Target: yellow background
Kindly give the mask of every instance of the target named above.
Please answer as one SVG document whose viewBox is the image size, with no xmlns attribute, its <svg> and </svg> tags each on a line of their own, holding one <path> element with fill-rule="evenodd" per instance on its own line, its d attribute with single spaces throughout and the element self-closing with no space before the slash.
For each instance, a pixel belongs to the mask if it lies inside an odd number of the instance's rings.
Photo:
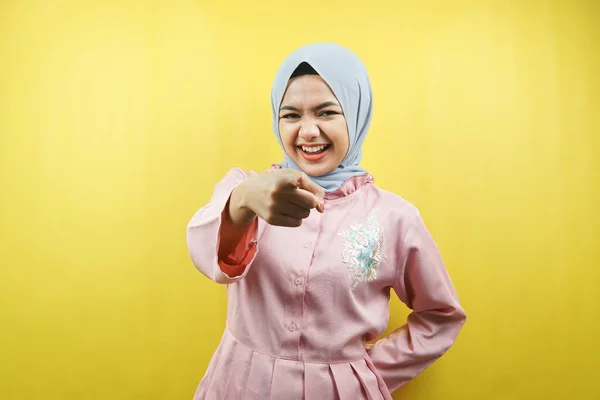
<svg viewBox="0 0 600 400">
<path fill-rule="evenodd" d="M 186 252 L 185 227 L 192 214 L 209 199 L 213 185 L 232 166 L 261 170 L 282 157 L 271 130 L 269 90 L 278 64 L 295 48 L 311 41 L 334 41 L 354 49 L 369 67 L 375 96 L 375 113 L 363 163 L 381 187 L 396 192 L 418 206 L 440 247 L 469 318 L 458 342 L 446 356 L 395 395 L 395 399 L 524 399 L 600 399 L 600 242 L 600 40 L 599 1 L 375 1 L 371 2 L 323 1 L 242 3 L 235 1 L 13 1 L 0 2 L 0 399 L 190 399 L 220 338 L 225 318 L 225 290 L 194 271 Z M 402 324 L 408 311 L 394 299 L 392 325 Z"/>
</svg>

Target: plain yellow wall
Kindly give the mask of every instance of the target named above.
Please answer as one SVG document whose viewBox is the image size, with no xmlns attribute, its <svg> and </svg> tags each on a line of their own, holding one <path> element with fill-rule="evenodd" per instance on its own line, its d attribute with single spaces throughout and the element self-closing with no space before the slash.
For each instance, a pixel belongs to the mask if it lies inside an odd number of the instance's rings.
<svg viewBox="0 0 600 400">
<path fill-rule="evenodd" d="M 600 399 L 600 209 L 600 1 L 384 1 L 362 2 L 306 0 L 302 2 L 170 1 L 11 1 L 0 2 L 0 399 L 38 399 L 190 399 L 220 338 L 225 318 L 225 290 L 195 272 L 186 252 L 185 227 L 192 214 L 209 199 L 213 186 L 231 166 L 262 170 L 282 157 L 271 130 L 269 90 L 278 64 L 295 48 L 311 41 L 334 41 L 352 48 L 368 64 L 374 88 L 376 114 L 365 147 L 364 166 L 374 174 L 377 183 L 417 204 L 437 241 L 470 319 L 452 351 L 396 394 L 395 399 L 462 400 Z M 394 299 L 391 323 L 402 324 L 408 311 Z"/>
</svg>

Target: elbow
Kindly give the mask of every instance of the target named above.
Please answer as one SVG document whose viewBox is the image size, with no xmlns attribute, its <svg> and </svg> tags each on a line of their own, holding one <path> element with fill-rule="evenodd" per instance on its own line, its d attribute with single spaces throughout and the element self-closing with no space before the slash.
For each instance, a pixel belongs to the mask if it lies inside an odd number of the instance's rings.
<svg viewBox="0 0 600 400">
<path fill-rule="evenodd" d="M 461 307 L 459 307 L 458 310 L 458 318 L 461 323 L 461 326 L 465 324 L 467 319 L 467 314 L 465 310 Z"/>
<path fill-rule="evenodd" d="M 457 307 L 453 316 L 448 322 L 449 341 L 448 341 L 446 350 L 444 348 L 444 353 L 449 350 L 452 345 L 454 344 L 467 320 L 467 315 L 465 311 L 461 307 Z"/>
<path fill-rule="evenodd" d="M 466 322 L 467 318 L 467 315 L 465 311 L 462 307 L 458 306 L 455 310 L 451 319 L 451 323 L 454 327 L 455 334 L 455 338 L 456 338 Z"/>
<path fill-rule="evenodd" d="M 446 339 L 441 341 L 442 345 L 442 354 L 446 352 L 453 345 L 466 322 L 467 315 L 463 308 L 459 306 L 455 306 L 451 312 L 447 313 L 444 317 L 439 320 L 439 324 L 440 330 L 438 333 L 444 332 L 440 335 Z"/>
</svg>

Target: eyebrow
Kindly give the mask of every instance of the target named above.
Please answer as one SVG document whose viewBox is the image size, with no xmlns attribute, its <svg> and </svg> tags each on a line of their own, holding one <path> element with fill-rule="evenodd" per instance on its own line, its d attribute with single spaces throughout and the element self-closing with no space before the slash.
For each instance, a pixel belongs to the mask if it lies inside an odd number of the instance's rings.
<svg viewBox="0 0 600 400">
<path fill-rule="evenodd" d="M 330 101 L 319 104 L 311 109 L 313 110 L 311 111 L 318 111 L 324 108 L 332 106 L 341 107 L 338 103 Z M 280 108 L 280 112 L 285 110 L 294 111 L 299 111 L 299 109 L 295 107 L 289 105 L 285 105 Z"/>
</svg>

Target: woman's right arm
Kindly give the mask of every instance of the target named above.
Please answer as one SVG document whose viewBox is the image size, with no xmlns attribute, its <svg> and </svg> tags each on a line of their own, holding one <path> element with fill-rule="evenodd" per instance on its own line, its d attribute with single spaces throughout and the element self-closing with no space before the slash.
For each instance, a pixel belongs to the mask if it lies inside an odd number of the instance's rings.
<svg viewBox="0 0 600 400">
<path fill-rule="evenodd" d="M 244 277 L 248 271 L 256 255 L 257 249 L 257 219 L 256 214 L 244 205 L 245 198 L 244 185 L 248 178 L 245 172 L 240 169 L 232 169 L 226 175 L 215 187 L 214 193 L 209 203 L 196 212 L 189 223 L 187 229 L 187 245 L 194 266 L 208 278 L 218 283 L 230 284 Z"/>
<path fill-rule="evenodd" d="M 189 223 L 187 233 L 188 248 L 194 265 L 207 277 L 219 283 L 233 283 L 246 275 L 257 253 L 257 237 L 258 218 L 272 225 L 290 227 L 300 226 L 303 219 L 309 217 L 311 209 L 315 208 L 320 212 L 324 211 L 324 191 L 303 173 L 292 169 L 286 169 L 260 174 L 253 174 L 249 177 L 241 169 L 233 169 L 217 184 L 211 201 L 197 212 Z"/>
</svg>

